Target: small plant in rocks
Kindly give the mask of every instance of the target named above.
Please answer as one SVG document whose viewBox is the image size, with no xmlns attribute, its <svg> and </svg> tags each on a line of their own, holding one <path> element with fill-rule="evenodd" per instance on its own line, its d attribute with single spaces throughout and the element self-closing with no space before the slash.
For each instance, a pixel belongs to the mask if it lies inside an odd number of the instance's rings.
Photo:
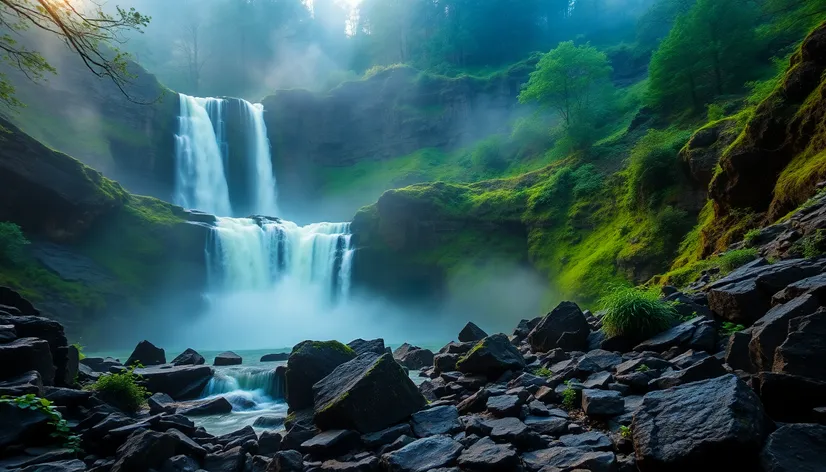
<svg viewBox="0 0 826 472">
<path fill-rule="evenodd" d="M 659 290 L 620 286 L 613 289 L 599 301 L 605 313 L 602 319 L 603 330 L 609 337 L 622 336 L 637 340 L 645 340 L 671 327 L 679 318 L 677 311 L 672 304 L 659 298 Z"/>
<path fill-rule="evenodd" d="M 643 373 L 647 372 L 651 370 L 646 364 L 641 364 L 636 370 L 636 372 Z"/>
<path fill-rule="evenodd" d="M 44 414 L 49 418 L 48 423 L 55 429 L 50 435 L 61 442 L 65 448 L 69 449 L 75 452 L 81 452 L 81 437 L 72 433 L 68 423 L 54 405 L 47 399 L 38 397 L 34 394 L 27 394 L 20 396 L 6 396 L 0 397 L 0 403 L 5 403 L 13 405 L 18 408 L 39 411 Z"/>
<path fill-rule="evenodd" d="M 139 383 L 141 378 L 140 375 L 134 373 L 135 368 L 140 367 L 139 363 L 119 373 L 112 373 L 103 375 L 94 383 L 87 387 L 88 390 L 95 391 L 103 400 L 111 403 L 128 412 L 136 412 L 146 403 L 146 399 L 149 395 L 146 389 Z"/>
<path fill-rule="evenodd" d="M 533 374 L 540 377 L 550 377 L 554 374 L 551 370 L 546 367 L 540 367 L 533 370 Z"/>
<path fill-rule="evenodd" d="M 737 324 L 730 322 L 724 322 L 720 329 L 720 333 L 724 336 L 729 336 L 736 332 L 744 330 L 745 326 L 741 324 Z"/>
<path fill-rule="evenodd" d="M 572 388 L 571 384 L 572 380 L 567 380 L 565 384 L 567 388 L 562 392 L 562 403 L 565 408 L 571 409 L 575 408 L 576 404 L 576 399 L 577 395 L 576 390 Z"/>
<path fill-rule="evenodd" d="M 632 435 L 632 431 L 630 427 L 626 425 L 622 425 L 619 429 L 619 433 L 622 438 L 627 439 L 631 439 Z"/>
</svg>

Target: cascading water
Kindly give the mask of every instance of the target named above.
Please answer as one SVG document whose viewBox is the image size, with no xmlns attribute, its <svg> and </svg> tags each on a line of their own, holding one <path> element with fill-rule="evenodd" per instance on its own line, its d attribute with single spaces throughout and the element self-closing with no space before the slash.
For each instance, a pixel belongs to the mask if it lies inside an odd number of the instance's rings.
<svg viewBox="0 0 826 472">
<path fill-rule="evenodd" d="M 254 207 L 254 213 L 260 215 L 277 215 L 276 194 L 277 190 L 275 177 L 273 172 L 269 141 L 263 115 L 263 105 L 255 104 L 242 100 L 243 121 L 247 129 L 251 130 L 249 137 L 249 148 L 252 159 L 251 168 L 252 172 L 251 179 L 253 183 L 252 187 Z"/>
</svg>

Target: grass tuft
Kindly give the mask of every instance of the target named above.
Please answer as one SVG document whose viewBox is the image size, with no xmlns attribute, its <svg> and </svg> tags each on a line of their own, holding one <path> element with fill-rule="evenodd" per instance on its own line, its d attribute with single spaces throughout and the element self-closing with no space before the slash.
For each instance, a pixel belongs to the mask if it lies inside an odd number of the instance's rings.
<svg viewBox="0 0 826 472">
<path fill-rule="evenodd" d="M 677 318 L 677 313 L 673 306 L 659 298 L 657 289 L 645 289 L 634 287 L 617 287 L 602 298 L 599 305 L 607 312 L 602 319 L 604 332 L 609 336 L 623 336 L 639 340 L 647 339 L 671 327 Z"/>
</svg>

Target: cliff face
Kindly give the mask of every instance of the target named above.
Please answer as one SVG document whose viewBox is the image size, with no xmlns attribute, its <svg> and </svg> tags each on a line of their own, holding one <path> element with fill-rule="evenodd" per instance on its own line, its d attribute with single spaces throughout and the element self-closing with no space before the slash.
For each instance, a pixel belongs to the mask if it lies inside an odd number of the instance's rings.
<svg viewBox="0 0 826 472">
<path fill-rule="evenodd" d="M 408 67 L 397 67 L 382 71 L 365 80 L 344 83 L 323 96 L 304 90 L 281 90 L 263 100 L 268 131 L 273 150 L 275 167 L 282 201 L 287 206 L 292 201 L 312 201 L 322 192 L 320 174 L 322 169 L 350 166 L 361 161 L 379 161 L 405 155 L 424 148 L 450 149 L 467 144 L 501 130 L 517 103 L 516 96 L 536 63 L 527 61 L 499 75 L 489 78 L 458 77 L 452 78 L 429 75 Z"/>
</svg>

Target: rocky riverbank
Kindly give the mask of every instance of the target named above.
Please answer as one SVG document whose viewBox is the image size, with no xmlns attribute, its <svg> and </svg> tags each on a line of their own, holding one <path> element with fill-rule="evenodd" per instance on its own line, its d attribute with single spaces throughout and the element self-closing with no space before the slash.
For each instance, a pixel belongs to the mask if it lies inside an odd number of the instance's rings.
<svg viewBox="0 0 826 472">
<path fill-rule="evenodd" d="M 34 307 L 7 289 L 0 300 L 0 393 L 12 396 L 0 401 L 0 450 L 5 468 L 26 471 L 298 471 L 403 472 L 514 471 L 537 472 L 587 470 L 600 472 L 726 470 L 794 471 L 822 470 L 826 449 L 826 371 L 821 362 L 826 354 L 826 259 L 788 259 L 773 263 L 760 258 L 723 277 L 705 273 L 689 293 L 666 287 L 662 295 L 682 318 L 670 328 L 644 340 L 604 334 L 602 313 L 592 313 L 566 301 L 543 317 L 520 322 L 511 335 L 487 333 L 471 323 L 437 353 L 406 344 L 391 353 L 381 340 L 356 340 L 347 345 L 334 341 L 305 341 L 296 345 L 275 378 L 285 382 L 284 394 L 291 411 L 283 425 L 276 421 L 260 433 L 250 427 L 218 437 L 195 425 L 189 417 L 232 410 L 225 397 L 193 402 L 215 373 L 195 351 L 187 351 L 168 364 L 163 351 L 147 342 L 139 344 L 125 366 L 110 359 L 78 361 L 78 352 L 68 344 L 59 323 L 39 317 Z M 139 383 L 151 394 L 146 405 L 134 411 L 121 407 L 91 382 L 138 364 Z M 427 379 L 417 387 L 407 374 L 414 370 Z M 227 352 L 220 362 L 241 361 Z"/>
</svg>

